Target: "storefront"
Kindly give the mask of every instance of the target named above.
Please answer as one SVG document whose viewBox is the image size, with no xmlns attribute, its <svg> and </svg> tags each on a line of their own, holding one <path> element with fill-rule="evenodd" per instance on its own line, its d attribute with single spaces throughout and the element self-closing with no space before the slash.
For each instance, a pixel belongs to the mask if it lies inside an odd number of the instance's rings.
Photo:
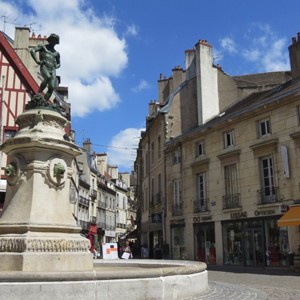
<svg viewBox="0 0 300 300">
<path fill-rule="evenodd" d="M 184 220 L 172 220 L 171 223 L 171 258 L 175 260 L 184 260 L 188 257 L 187 256 L 184 237 L 185 235 L 185 224 Z"/>
<path fill-rule="evenodd" d="M 195 260 L 197 260 L 210 264 L 215 264 L 216 262 L 215 236 L 215 227 L 213 222 L 208 222 L 210 223 L 202 223 L 194 224 L 194 243 L 195 247 L 194 251 L 195 255 Z"/>
<path fill-rule="evenodd" d="M 264 217 L 249 219 L 242 219 L 226 221 L 222 222 L 223 248 L 223 263 L 227 265 L 239 265 L 256 267 L 271 266 L 287 266 L 287 256 L 289 251 L 288 242 L 288 233 L 286 228 L 278 227 L 277 222 L 280 216 L 273 216 L 271 217 Z M 254 214 L 259 215 L 260 211 Z"/>
<path fill-rule="evenodd" d="M 163 234 L 163 215 L 160 211 L 159 213 L 152 213 L 150 217 L 150 224 L 149 231 L 150 229 L 149 240 L 149 254 L 150 258 L 162 259 L 162 250 L 164 237 Z"/>
<path fill-rule="evenodd" d="M 105 230 L 105 239 L 104 243 L 115 243 L 116 241 L 116 231 Z"/>
</svg>

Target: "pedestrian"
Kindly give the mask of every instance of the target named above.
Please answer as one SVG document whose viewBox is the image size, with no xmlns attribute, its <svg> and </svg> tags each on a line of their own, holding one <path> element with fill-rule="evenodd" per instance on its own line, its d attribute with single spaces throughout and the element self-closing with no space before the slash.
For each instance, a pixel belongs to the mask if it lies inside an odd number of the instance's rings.
<svg viewBox="0 0 300 300">
<path fill-rule="evenodd" d="M 148 247 L 146 243 L 144 243 L 141 248 L 141 257 L 144 258 L 148 258 L 149 256 L 149 251 Z"/>
<path fill-rule="evenodd" d="M 132 255 L 130 246 L 128 241 L 126 241 L 125 246 L 123 250 L 122 258 L 128 259 L 132 258 Z"/>
<path fill-rule="evenodd" d="M 166 242 L 165 240 L 163 243 L 163 252 L 162 250 L 163 254 L 163 259 L 169 259 L 169 246 Z"/>
</svg>

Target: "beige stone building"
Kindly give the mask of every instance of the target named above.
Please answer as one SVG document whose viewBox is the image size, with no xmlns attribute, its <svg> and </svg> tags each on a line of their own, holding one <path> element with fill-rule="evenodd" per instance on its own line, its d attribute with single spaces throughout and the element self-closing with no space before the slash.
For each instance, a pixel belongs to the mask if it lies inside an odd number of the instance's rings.
<svg viewBox="0 0 300 300">
<path fill-rule="evenodd" d="M 161 247 L 164 239 L 169 245 L 171 258 L 178 259 L 200 260 L 213 264 L 226 264 L 250 266 L 286 266 L 289 262 L 289 252 L 296 252 L 299 244 L 299 226 L 278 227 L 278 219 L 299 200 L 300 126 L 300 75 L 300 41 L 297 37 L 289 48 L 291 63 L 291 71 L 266 73 L 231 77 L 222 70 L 220 66 L 214 66 L 212 60 L 212 47 L 206 41 L 200 40 L 193 49 L 186 51 L 186 69 L 174 68 L 171 77 L 167 79 L 161 76 L 159 83 L 159 102 L 151 102 L 146 131 L 142 133 L 136 163 L 141 211 L 141 243 L 148 243 L 151 249 L 157 241 Z M 155 215 L 160 213 L 160 222 L 155 223 Z M 161 203 L 153 202 L 160 193 Z"/>
</svg>

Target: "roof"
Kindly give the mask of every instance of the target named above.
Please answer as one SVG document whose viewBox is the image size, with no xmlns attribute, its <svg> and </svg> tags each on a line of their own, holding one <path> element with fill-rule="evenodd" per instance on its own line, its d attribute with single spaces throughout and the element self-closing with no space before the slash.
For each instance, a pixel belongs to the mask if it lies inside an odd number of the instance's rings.
<svg viewBox="0 0 300 300">
<path fill-rule="evenodd" d="M 259 92 L 255 92 L 237 102 L 236 102 L 225 110 L 221 112 L 210 120 L 203 124 L 185 132 L 181 136 L 175 137 L 179 139 L 190 136 L 203 130 L 208 128 L 212 128 L 218 124 L 223 124 L 227 120 L 231 120 L 236 117 L 240 117 L 243 115 L 253 111 L 256 109 L 261 108 L 273 103 L 277 103 L 282 99 L 296 95 L 300 93 L 300 77 L 286 82 L 271 89 Z"/>
<path fill-rule="evenodd" d="M 39 86 L 30 73 L 23 63 L 22 61 L 14 50 L 11 45 L 11 41 L 9 41 L 9 38 L 4 32 L 0 31 L 0 49 L 1 51 L 5 56 L 9 63 L 20 78 L 20 79 L 28 91 L 28 92 L 32 94 L 36 94 L 39 90 Z"/>
</svg>

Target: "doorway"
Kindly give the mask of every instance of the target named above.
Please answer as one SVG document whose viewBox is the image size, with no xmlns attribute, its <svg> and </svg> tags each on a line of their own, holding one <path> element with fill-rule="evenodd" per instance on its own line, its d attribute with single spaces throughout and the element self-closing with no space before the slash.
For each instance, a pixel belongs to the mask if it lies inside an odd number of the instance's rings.
<svg viewBox="0 0 300 300">
<path fill-rule="evenodd" d="M 245 266 L 256 267 L 263 267 L 264 265 L 264 256 L 265 250 L 264 252 L 263 236 L 263 232 L 261 228 L 247 228 L 244 232 L 244 260 Z"/>
</svg>

